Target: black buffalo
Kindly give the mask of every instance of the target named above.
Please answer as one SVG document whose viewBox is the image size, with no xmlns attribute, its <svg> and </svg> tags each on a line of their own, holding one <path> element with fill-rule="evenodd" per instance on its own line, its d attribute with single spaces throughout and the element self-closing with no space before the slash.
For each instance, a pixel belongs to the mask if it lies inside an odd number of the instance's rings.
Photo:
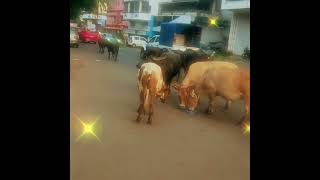
<svg viewBox="0 0 320 180">
<path fill-rule="evenodd" d="M 110 59 L 110 54 L 111 56 L 112 58 L 113 56 L 114 61 L 117 61 L 117 58 L 119 50 L 119 45 L 117 44 L 107 44 L 106 46 L 108 50 L 108 59 Z"/>
<path fill-rule="evenodd" d="M 99 42 L 98 40 L 99 49 L 99 53 L 102 53 L 103 54 L 105 50 L 106 47 L 108 51 L 108 59 L 110 59 L 110 55 L 116 62 L 119 50 L 119 44 L 109 43 L 108 43 L 104 41 L 100 40 Z"/>
<path fill-rule="evenodd" d="M 209 56 L 200 50 L 194 50 L 188 49 L 184 51 L 176 50 L 171 50 L 167 52 L 163 52 L 160 57 L 149 57 L 146 59 L 144 59 L 137 64 L 137 68 L 140 68 L 143 63 L 149 62 L 153 62 L 157 64 L 161 67 L 165 81 L 166 85 L 170 85 L 174 77 L 177 77 L 178 81 L 180 78 L 182 68 L 183 69 L 185 73 L 183 74 L 186 74 L 191 64 L 201 61 L 210 61 Z"/>
<path fill-rule="evenodd" d="M 151 47 L 147 47 L 145 51 L 144 50 L 142 47 L 141 50 L 140 55 L 141 59 L 145 60 L 151 57 L 160 57 L 163 53 L 168 52 L 168 50 L 164 48 Z"/>
</svg>

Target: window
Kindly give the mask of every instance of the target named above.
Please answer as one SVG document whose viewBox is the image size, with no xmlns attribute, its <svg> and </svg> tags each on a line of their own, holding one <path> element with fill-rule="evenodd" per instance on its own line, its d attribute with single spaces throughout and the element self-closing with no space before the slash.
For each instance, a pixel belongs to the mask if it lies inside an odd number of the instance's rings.
<svg viewBox="0 0 320 180">
<path fill-rule="evenodd" d="M 145 41 L 147 41 L 145 38 L 141 37 L 140 36 L 140 40 Z"/>
<path fill-rule="evenodd" d="M 128 5 L 130 3 L 130 11 L 128 12 L 133 13 L 134 11 L 134 2 L 129 2 L 128 1 Z"/>
<path fill-rule="evenodd" d="M 151 8 L 150 9 L 149 2 L 143 1 L 142 2 L 142 8 L 141 12 L 145 13 L 149 13 Z"/>
<path fill-rule="evenodd" d="M 124 4 L 125 8 L 124 12 L 127 13 L 129 12 L 129 2 L 125 2 Z"/>
<path fill-rule="evenodd" d="M 134 40 L 139 40 L 139 37 L 134 37 Z"/>
<path fill-rule="evenodd" d="M 132 12 L 136 13 L 139 13 L 139 5 L 140 1 L 135 1 L 133 2 L 134 6 L 134 11 Z"/>
</svg>

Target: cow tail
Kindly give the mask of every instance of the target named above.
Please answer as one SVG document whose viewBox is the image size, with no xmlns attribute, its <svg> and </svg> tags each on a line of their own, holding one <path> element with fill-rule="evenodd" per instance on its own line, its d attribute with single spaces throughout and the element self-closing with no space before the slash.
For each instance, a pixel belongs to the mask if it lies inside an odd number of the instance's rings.
<svg viewBox="0 0 320 180">
<path fill-rule="evenodd" d="M 150 98 L 150 90 L 151 86 L 150 81 L 151 83 L 150 79 L 151 81 L 151 74 L 148 74 L 147 76 L 147 80 L 145 81 L 147 81 L 145 89 L 146 91 L 144 99 L 144 109 L 147 110 L 149 109 L 149 106 L 151 102 L 149 102 Z"/>
</svg>

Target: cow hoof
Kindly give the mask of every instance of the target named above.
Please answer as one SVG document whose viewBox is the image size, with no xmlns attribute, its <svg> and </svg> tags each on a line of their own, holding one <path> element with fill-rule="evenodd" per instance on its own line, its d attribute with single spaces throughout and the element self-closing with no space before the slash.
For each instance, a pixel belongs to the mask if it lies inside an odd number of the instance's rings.
<svg viewBox="0 0 320 180">
<path fill-rule="evenodd" d="M 139 123 L 141 121 L 141 117 L 137 117 L 136 122 Z"/>
<path fill-rule="evenodd" d="M 214 113 L 214 110 L 210 109 L 207 109 L 206 112 L 209 116 L 210 115 Z"/>
<path fill-rule="evenodd" d="M 220 111 L 225 112 L 229 110 L 229 108 L 228 108 L 222 108 L 222 110 Z"/>
<path fill-rule="evenodd" d="M 152 122 L 148 120 L 147 123 L 149 125 L 153 124 L 152 123 Z"/>
<path fill-rule="evenodd" d="M 242 118 L 235 124 L 242 126 L 246 124 L 247 123 L 249 122 L 244 118 Z"/>
<path fill-rule="evenodd" d="M 197 112 L 193 111 L 186 109 L 185 112 L 190 115 L 195 115 L 195 113 Z"/>
</svg>

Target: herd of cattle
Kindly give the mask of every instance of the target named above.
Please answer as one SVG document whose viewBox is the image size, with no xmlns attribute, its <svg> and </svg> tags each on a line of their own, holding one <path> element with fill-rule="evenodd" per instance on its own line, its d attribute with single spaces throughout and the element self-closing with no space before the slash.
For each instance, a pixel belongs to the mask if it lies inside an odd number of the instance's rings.
<svg viewBox="0 0 320 180">
<path fill-rule="evenodd" d="M 226 101 L 226 110 L 230 107 L 231 102 L 240 99 L 244 99 L 245 109 L 244 115 L 241 119 L 240 123 L 248 122 L 250 106 L 250 69 L 245 69 L 241 68 L 235 64 L 229 62 L 219 61 L 215 61 L 209 58 L 209 56 L 200 50 L 197 51 L 189 49 L 184 51 L 172 50 L 164 50 L 157 48 L 150 48 L 146 51 L 141 53 L 142 61 L 137 64 L 138 72 L 138 87 L 140 95 L 140 104 L 138 110 L 137 109 L 138 115 L 135 121 L 140 122 L 142 115 L 147 113 L 148 117 L 148 124 L 152 123 L 155 99 L 159 98 L 164 103 L 169 95 L 171 84 L 177 92 L 179 99 L 179 107 L 188 111 L 193 112 L 199 104 L 200 100 L 200 96 L 207 96 L 209 99 L 209 103 L 207 111 L 209 114 L 214 112 L 215 104 L 215 97 L 218 96 L 223 97 Z M 172 84 L 174 78 L 180 79 L 182 70 L 184 70 L 185 76 L 181 83 L 175 82 Z"/>
</svg>

